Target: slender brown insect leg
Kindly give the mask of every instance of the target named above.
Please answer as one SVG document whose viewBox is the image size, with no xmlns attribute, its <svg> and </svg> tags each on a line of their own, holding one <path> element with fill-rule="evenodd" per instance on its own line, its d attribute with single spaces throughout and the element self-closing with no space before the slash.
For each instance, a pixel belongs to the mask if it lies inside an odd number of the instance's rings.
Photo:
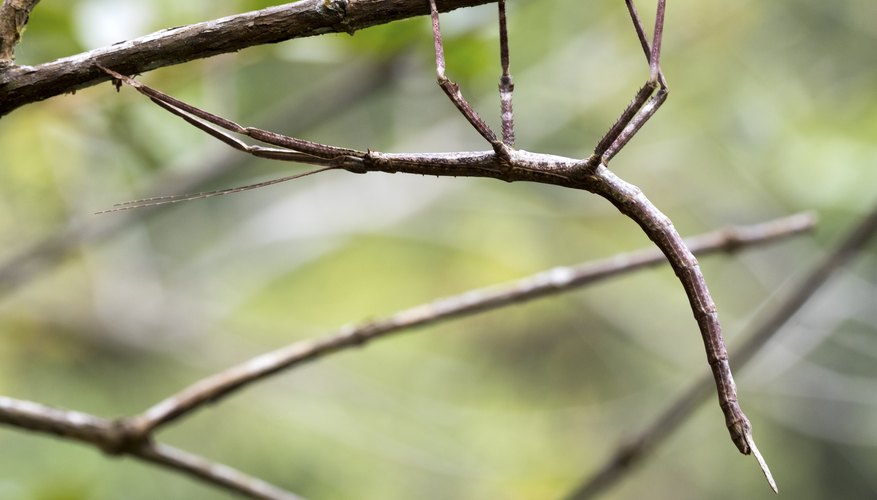
<svg viewBox="0 0 877 500">
<path fill-rule="evenodd" d="M 509 70 L 509 53 L 506 17 L 505 0 L 499 0 L 498 4 L 499 20 L 500 46 L 500 54 L 502 73 L 499 84 L 499 88 L 501 103 L 501 112 L 503 143 L 511 147 L 514 147 L 515 138 L 512 99 L 514 89 L 514 85 Z"/>
<path fill-rule="evenodd" d="M 431 15 L 436 61 L 437 82 L 444 92 L 463 115 L 484 138 L 492 144 L 498 143 L 497 136 L 464 98 L 457 84 L 447 78 L 445 71 L 445 60 L 437 6 L 434 0 L 430 0 Z"/>
</svg>

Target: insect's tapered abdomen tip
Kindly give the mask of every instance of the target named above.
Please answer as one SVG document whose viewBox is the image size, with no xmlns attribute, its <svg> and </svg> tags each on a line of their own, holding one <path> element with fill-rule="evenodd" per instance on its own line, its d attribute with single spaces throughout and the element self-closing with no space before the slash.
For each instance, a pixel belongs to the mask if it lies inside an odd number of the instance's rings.
<svg viewBox="0 0 877 500">
<path fill-rule="evenodd" d="M 778 487 L 766 462 L 757 447 L 752 436 L 751 432 L 747 432 L 745 436 L 746 437 L 746 441 L 752 453 L 756 459 L 765 477 L 774 493 L 778 494 Z"/>
</svg>

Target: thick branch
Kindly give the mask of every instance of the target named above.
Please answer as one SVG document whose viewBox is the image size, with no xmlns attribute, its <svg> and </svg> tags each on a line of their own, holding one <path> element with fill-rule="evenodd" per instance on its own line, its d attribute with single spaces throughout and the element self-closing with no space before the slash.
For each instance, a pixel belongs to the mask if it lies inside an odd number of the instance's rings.
<svg viewBox="0 0 877 500">
<path fill-rule="evenodd" d="M 0 6 L 0 69 L 11 65 L 14 59 L 14 49 L 20 38 L 28 21 L 30 13 L 40 0 L 4 0 Z"/>
<path fill-rule="evenodd" d="M 360 29 L 429 13 L 428 1 L 420 0 L 304 0 L 182 27 L 166 29 L 146 36 L 32 67 L 13 66 L 0 72 L 0 117 L 23 105 L 71 92 L 109 80 L 109 76 L 98 68 L 99 64 L 127 74 L 136 74 L 159 68 L 219 54 L 237 51 L 248 47 L 334 32 L 352 33 Z M 445 0 L 438 2 L 438 9 L 444 11 L 490 3 L 496 0 Z"/>
<path fill-rule="evenodd" d="M 804 279 L 772 313 L 755 327 L 742 345 L 733 352 L 736 368 L 740 369 L 756 355 L 829 279 L 836 271 L 845 265 L 864 249 L 877 233 L 877 204 L 870 214 L 866 215 L 844 238 L 830 254 L 807 275 Z M 694 385 L 665 409 L 644 431 L 621 445 L 603 467 L 582 483 L 568 498 L 578 500 L 594 498 L 615 484 L 637 465 L 642 462 L 666 439 L 686 421 L 711 393 L 712 377 L 705 374 Z"/>
<path fill-rule="evenodd" d="M 383 319 L 345 328 L 335 334 L 319 339 L 299 342 L 255 358 L 202 380 L 157 404 L 125 424 L 133 434 L 147 435 L 157 428 L 179 418 L 204 405 L 218 400 L 241 388 L 296 365 L 337 351 L 359 346 L 368 341 L 413 328 L 426 326 L 450 319 L 465 316 L 567 291 L 624 273 L 667 262 L 664 256 L 657 248 L 617 256 L 601 261 L 570 267 L 559 267 L 527 277 L 512 283 L 474 290 L 410 308 Z M 732 251 L 750 245 L 772 241 L 812 229 L 815 221 L 811 214 L 799 214 L 753 226 L 729 228 L 700 236 L 689 241 L 692 251 L 705 254 L 721 251 Z"/>
</svg>

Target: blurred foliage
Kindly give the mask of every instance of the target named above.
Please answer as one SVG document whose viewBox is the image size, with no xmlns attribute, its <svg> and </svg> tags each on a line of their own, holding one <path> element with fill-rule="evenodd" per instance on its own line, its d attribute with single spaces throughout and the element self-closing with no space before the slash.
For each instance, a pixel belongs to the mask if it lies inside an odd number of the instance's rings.
<svg viewBox="0 0 877 500">
<path fill-rule="evenodd" d="M 115 202 L 151 195 L 154 187 L 201 174 L 198 190 L 232 186 L 286 174 L 298 166 L 251 159 L 217 144 L 131 91 L 102 85 L 21 108 L 0 121 L 0 264 L 73 227 L 121 226 L 99 241 L 83 244 L 28 282 L 0 284 L 0 393 L 107 416 L 135 413 L 192 381 L 264 351 L 425 301 L 549 268 L 649 246 L 636 227 L 595 196 L 551 187 L 478 180 L 332 173 L 258 191 L 177 205 L 155 213 L 91 215 Z M 658 268 L 565 295 L 412 332 L 298 368 L 210 408 L 160 434 L 163 439 L 314 498 L 554 498 L 569 490 L 706 369 L 701 343 L 681 289 L 670 271 Z M 673 91 L 666 105 L 612 164 L 620 175 L 641 187 L 685 235 L 814 208 L 822 219 L 816 234 L 769 248 L 701 260 L 722 315 L 730 346 L 874 202 L 877 179 L 877 27 L 874 1 L 716 2 L 681 0 L 669 6 L 662 64 Z M 431 38 L 426 17 L 343 35 L 330 35 L 252 49 L 143 74 L 146 83 L 237 121 L 338 145 L 386 151 L 442 151 L 487 148 L 435 86 Z M 743 405 L 787 498 L 875 498 L 877 423 L 877 269 L 873 250 L 836 278 L 737 379 Z M 519 148 L 584 157 L 645 79 L 648 70 L 621 1 L 511 0 L 509 17 Z M 4 428 L 0 434 L 0 498 L 226 498 L 215 490 L 131 460 L 111 460 L 86 447 Z M 38 4 L 17 54 L 17 63 L 33 65 L 174 26 L 268 6 L 268 1 L 73 0 Z M 741 458 L 729 442 L 718 407 L 711 401 L 645 465 L 605 498 L 769 498 L 753 460 Z M 489 122 L 498 124 L 496 6 L 489 5 L 443 15 L 449 74 Z M 344 98 L 369 77 L 379 82 L 351 104 Z M 654 6 L 640 2 L 640 12 L 649 20 Z"/>
</svg>

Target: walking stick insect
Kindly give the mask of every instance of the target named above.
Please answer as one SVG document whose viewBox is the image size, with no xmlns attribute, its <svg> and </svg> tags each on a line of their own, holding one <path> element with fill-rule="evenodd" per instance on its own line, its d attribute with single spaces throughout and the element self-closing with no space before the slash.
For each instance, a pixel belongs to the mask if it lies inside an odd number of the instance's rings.
<svg viewBox="0 0 877 500">
<path fill-rule="evenodd" d="M 696 259 L 683 242 L 670 220 L 655 207 L 638 188 L 617 177 L 607 165 L 664 103 L 668 94 L 667 82 L 659 66 L 666 0 L 658 0 L 653 35 L 650 43 L 632 0 L 624 1 L 648 62 L 649 76 L 622 114 L 597 144 L 592 154 L 583 160 L 529 152 L 515 148 L 512 99 L 514 87 L 510 73 L 505 0 L 498 0 L 501 75 L 499 86 L 502 131 L 500 139 L 464 98 L 458 86 L 446 76 L 444 52 L 436 0 L 429 0 L 438 84 L 454 105 L 491 147 L 489 151 L 452 153 L 402 154 L 348 149 L 300 139 L 252 127 L 246 127 L 183 102 L 110 69 L 101 67 L 120 84 L 124 82 L 151 99 L 154 103 L 229 146 L 257 157 L 316 165 L 318 169 L 246 186 L 188 195 L 150 198 L 119 204 L 106 212 L 145 207 L 244 191 L 330 170 L 345 170 L 356 173 L 378 172 L 432 175 L 489 177 L 507 181 L 539 182 L 588 191 L 606 198 L 622 213 L 635 221 L 666 256 L 685 290 L 704 342 L 707 358 L 715 380 L 718 397 L 732 440 L 742 454 L 754 454 L 773 491 L 778 491 L 768 467 L 755 444 L 750 422 L 740 408 L 716 309 Z M 270 146 L 251 145 L 235 137 L 232 133 L 254 139 Z"/>
</svg>

